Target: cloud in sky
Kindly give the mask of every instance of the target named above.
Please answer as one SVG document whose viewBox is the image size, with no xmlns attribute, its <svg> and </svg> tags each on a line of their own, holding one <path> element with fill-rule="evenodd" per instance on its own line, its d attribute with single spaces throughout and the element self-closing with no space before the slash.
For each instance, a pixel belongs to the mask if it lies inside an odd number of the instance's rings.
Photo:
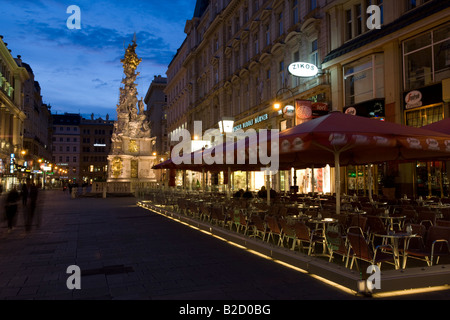
<svg viewBox="0 0 450 320">
<path fill-rule="evenodd" d="M 120 60 L 123 56 L 126 48 L 136 32 L 138 46 L 136 52 L 143 60 L 138 69 L 140 76 L 137 81 L 139 95 L 144 97 L 154 75 L 165 75 L 168 65 L 185 38 L 184 29 L 186 20 L 191 19 L 194 11 L 196 0 L 180 0 L 162 1 L 156 0 L 102 1 L 79 0 L 75 1 L 37 0 L 22 0 L 2 2 L 2 9 L 6 13 L 2 18 L 1 34 L 11 50 L 13 56 L 21 55 L 24 62 L 30 64 L 41 87 L 44 101 L 52 105 L 52 110 L 59 113 L 68 112 L 93 113 L 104 116 L 108 113 L 112 119 L 116 117 L 116 108 L 123 72 Z M 67 7 L 74 4 L 81 8 L 81 30 L 68 30 L 66 23 L 71 14 L 66 13 Z"/>
</svg>

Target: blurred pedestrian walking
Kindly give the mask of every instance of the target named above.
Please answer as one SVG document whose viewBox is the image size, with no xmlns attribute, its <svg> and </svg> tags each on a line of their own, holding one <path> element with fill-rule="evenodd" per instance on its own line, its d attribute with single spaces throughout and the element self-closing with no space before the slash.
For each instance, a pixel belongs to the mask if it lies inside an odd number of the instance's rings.
<svg viewBox="0 0 450 320">
<path fill-rule="evenodd" d="M 23 206 L 26 207 L 28 199 L 29 192 L 28 187 L 29 189 L 29 180 L 27 180 L 27 182 L 22 184 L 21 192 L 22 202 Z"/>
<path fill-rule="evenodd" d="M 26 231 L 30 231 L 34 221 L 34 217 L 36 216 L 36 209 L 38 197 L 38 188 L 35 184 L 34 182 L 33 182 L 30 187 L 29 198 L 30 196 L 30 204 L 28 209 L 28 213 L 26 223 Z M 38 216 L 36 218 L 38 228 L 40 224 L 40 220 Z"/>
<path fill-rule="evenodd" d="M 13 228 L 15 223 L 15 222 L 18 206 L 20 199 L 20 195 L 15 186 L 14 186 L 10 192 L 7 195 L 5 203 L 5 210 L 8 228 L 9 233 Z"/>
</svg>

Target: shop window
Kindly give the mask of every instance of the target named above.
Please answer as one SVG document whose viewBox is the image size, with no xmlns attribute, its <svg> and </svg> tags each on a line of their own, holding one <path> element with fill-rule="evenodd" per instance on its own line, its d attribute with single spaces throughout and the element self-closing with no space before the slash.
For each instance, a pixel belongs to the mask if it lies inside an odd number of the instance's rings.
<svg viewBox="0 0 450 320">
<path fill-rule="evenodd" d="M 352 105 L 373 99 L 384 97 L 384 58 L 382 54 L 375 55 L 372 55 L 361 59 L 348 65 L 344 66 L 345 98 L 346 105 Z"/>
<path fill-rule="evenodd" d="M 442 27 L 418 36 L 403 43 L 404 82 L 405 90 L 423 87 L 441 81 L 446 78 L 450 77 L 450 23 Z"/>
<path fill-rule="evenodd" d="M 441 105 L 427 107 L 425 108 L 417 109 L 406 112 L 406 125 L 416 127 L 420 127 L 437 122 L 444 119 L 444 112 L 442 103 Z"/>
</svg>

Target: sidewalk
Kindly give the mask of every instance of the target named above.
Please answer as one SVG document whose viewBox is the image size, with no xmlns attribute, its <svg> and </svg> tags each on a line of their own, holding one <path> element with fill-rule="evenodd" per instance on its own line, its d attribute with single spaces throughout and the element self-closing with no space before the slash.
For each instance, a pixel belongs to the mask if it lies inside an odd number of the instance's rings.
<svg viewBox="0 0 450 320">
<path fill-rule="evenodd" d="M 42 222 L 40 227 L 33 226 L 32 232 L 26 233 L 20 216 L 17 227 L 10 233 L 6 232 L 6 222 L 2 222 L 0 230 L 0 299 L 77 300 L 267 300 L 359 299 L 320 282 L 308 276 L 256 256 L 168 219 L 137 207 L 135 198 L 85 198 L 71 199 L 68 194 L 58 191 L 42 191 L 40 195 Z M 68 290 L 66 282 L 71 275 L 65 272 L 70 265 L 78 265 L 81 270 L 81 290 Z M 449 293 L 440 293 L 430 298 L 444 297 Z"/>
</svg>

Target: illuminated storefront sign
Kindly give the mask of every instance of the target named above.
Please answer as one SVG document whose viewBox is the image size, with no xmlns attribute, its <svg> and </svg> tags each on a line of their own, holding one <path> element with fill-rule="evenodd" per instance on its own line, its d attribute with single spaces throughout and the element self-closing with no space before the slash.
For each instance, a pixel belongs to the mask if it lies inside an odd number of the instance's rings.
<svg viewBox="0 0 450 320">
<path fill-rule="evenodd" d="M 268 114 L 263 114 L 265 115 L 258 116 L 245 122 L 234 127 L 233 131 L 235 132 L 239 130 L 248 128 L 252 126 L 263 122 L 268 120 L 269 118 Z"/>
<path fill-rule="evenodd" d="M 295 62 L 297 63 L 292 63 L 288 68 L 289 73 L 295 76 L 300 77 L 313 77 L 317 75 L 318 73 L 318 67 L 313 64 L 304 62 Z"/>
</svg>

